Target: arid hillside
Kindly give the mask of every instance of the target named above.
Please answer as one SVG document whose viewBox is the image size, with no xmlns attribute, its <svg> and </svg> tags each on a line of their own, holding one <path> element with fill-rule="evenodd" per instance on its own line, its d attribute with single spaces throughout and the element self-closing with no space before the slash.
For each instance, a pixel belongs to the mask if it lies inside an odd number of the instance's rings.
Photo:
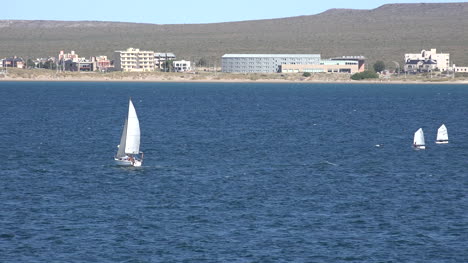
<svg viewBox="0 0 468 263">
<path fill-rule="evenodd" d="M 211 61 L 219 61 L 220 56 L 226 53 L 321 53 L 323 58 L 344 55 L 365 55 L 371 62 L 380 59 L 388 63 L 392 61 L 402 62 L 404 53 L 416 53 L 422 49 L 437 48 L 439 52 L 449 52 L 454 63 L 468 66 L 468 3 L 446 3 L 444 4 L 389 4 L 370 10 L 334 9 L 315 15 L 276 19 L 208 24 L 192 24 L 166 25 L 108 22 L 80 21 L 30 21 L 0 20 L 0 57 L 12 56 L 37 57 L 56 56 L 60 50 L 75 50 L 80 56 L 103 55 L 112 56 L 113 51 L 134 47 L 162 52 L 173 52 L 180 58 L 195 60 L 204 57 Z"/>
</svg>

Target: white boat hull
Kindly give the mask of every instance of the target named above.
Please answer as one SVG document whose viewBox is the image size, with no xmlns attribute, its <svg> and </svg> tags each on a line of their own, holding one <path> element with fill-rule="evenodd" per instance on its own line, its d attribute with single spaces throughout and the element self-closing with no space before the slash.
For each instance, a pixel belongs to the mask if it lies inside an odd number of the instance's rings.
<svg viewBox="0 0 468 263">
<path fill-rule="evenodd" d="M 114 158 L 116 165 L 121 166 L 128 166 L 141 167 L 142 163 L 142 161 L 135 159 L 133 162 L 127 159 L 120 159 Z"/>
<path fill-rule="evenodd" d="M 448 141 L 436 141 L 436 144 L 448 144 Z"/>
<path fill-rule="evenodd" d="M 417 145 L 413 146 L 415 148 L 413 149 L 420 150 L 424 150 L 427 148 L 423 145 Z"/>
</svg>

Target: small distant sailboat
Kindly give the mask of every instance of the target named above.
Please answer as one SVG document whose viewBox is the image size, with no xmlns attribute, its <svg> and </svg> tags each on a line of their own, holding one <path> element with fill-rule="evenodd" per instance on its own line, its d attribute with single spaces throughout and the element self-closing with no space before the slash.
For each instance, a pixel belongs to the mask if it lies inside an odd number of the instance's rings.
<svg viewBox="0 0 468 263">
<path fill-rule="evenodd" d="M 119 146 L 118 147 L 118 151 L 114 159 L 117 165 L 122 166 L 130 166 L 141 167 L 143 160 L 143 152 L 139 152 L 140 144 L 140 130 L 139 121 L 133 104 L 130 98 L 129 103 L 128 115 L 125 122 Z M 141 154 L 141 158 L 137 158 L 139 154 Z"/>
<path fill-rule="evenodd" d="M 436 144 L 447 144 L 448 142 L 448 134 L 446 126 L 443 123 L 442 125 L 438 130 L 436 142 Z"/>
<path fill-rule="evenodd" d="M 420 128 L 415 132 L 414 137 L 413 147 L 416 149 L 425 149 L 425 143 L 424 134 L 422 128 Z"/>
</svg>

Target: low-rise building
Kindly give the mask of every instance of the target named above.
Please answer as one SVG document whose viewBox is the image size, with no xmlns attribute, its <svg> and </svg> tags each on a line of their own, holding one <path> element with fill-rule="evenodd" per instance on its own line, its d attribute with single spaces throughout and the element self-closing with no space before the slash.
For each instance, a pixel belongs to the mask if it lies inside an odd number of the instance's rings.
<svg viewBox="0 0 468 263">
<path fill-rule="evenodd" d="M 320 60 L 320 54 L 226 54 L 222 56 L 222 72 L 235 73 L 277 73 L 282 71 L 282 65 L 303 65 L 318 64 Z"/>
<path fill-rule="evenodd" d="M 25 63 L 23 59 L 15 56 L 15 57 L 3 59 L 2 64 L 2 66 L 6 68 L 9 67 L 14 68 L 18 68 L 22 69 L 25 67 Z"/>
<path fill-rule="evenodd" d="M 182 60 L 178 61 L 173 61 L 173 67 L 175 72 L 182 72 L 191 71 L 191 62 L 189 61 Z"/>
<path fill-rule="evenodd" d="M 96 62 L 94 59 L 78 58 L 79 59 L 69 60 L 65 60 L 63 66 L 65 71 L 79 71 L 77 72 L 84 71 L 96 71 L 97 69 Z"/>
<path fill-rule="evenodd" d="M 365 65 L 366 58 L 363 56 L 343 56 L 341 57 L 337 57 L 331 58 L 328 60 L 337 61 L 345 61 L 349 63 L 350 62 L 357 62 L 358 66 L 358 68 L 357 72 L 361 72 L 365 71 Z"/>
<path fill-rule="evenodd" d="M 406 60 L 404 67 L 404 71 L 409 73 L 428 72 L 433 71 L 437 69 L 437 62 L 433 60 L 408 60 L 407 62 Z"/>
<path fill-rule="evenodd" d="M 457 73 L 468 73 L 468 67 L 463 67 L 457 66 L 454 64 L 453 63 L 452 71 L 455 71 Z"/>
<path fill-rule="evenodd" d="M 113 66 L 111 62 L 107 57 L 108 56 L 96 56 L 98 57 L 93 57 L 93 59 L 96 63 L 96 70 L 103 72 L 107 71 L 111 68 L 113 68 Z"/>
<path fill-rule="evenodd" d="M 165 62 L 168 61 L 172 61 L 176 59 L 176 57 L 174 53 L 155 53 L 155 68 L 157 68 L 163 70 L 165 69 Z"/>
<path fill-rule="evenodd" d="M 114 51 L 114 65 L 116 70 L 120 70 L 128 72 L 137 72 L 154 71 L 155 65 L 155 60 L 154 51 L 143 51 L 137 48 L 128 48 L 127 50 L 121 51 Z"/>
<path fill-rule="evenodd" d="M 365 59 L 364 57 L 361 56 L 357 57 L 347 57 L 333 58 L 326 60 L 320 60 L 320 62 L 316 64 L 308 64 L 304 65 L 296 64 L 289 64 L 281 65 L 281 73 L 302 73 L 306 72 L 313 73 L 323 73 L 321 72 L 329 73 L 349 73 L 353 74 L 355 73 L 364 71 Z"/>
<path fill-rule="evenodd" d="M 69 71 L 93 71 L 97 70 L 96 62 L 94 58 L 88 59 L 84 57 L 79 57 L 79 55 L 72 50 L 70 53 L 64 53 L 64 51 L 60 51 L 60 52 L 58 56 L 58 67 L 60 70 Z"/>
<path fill-rule="evenodd" d="M 450 53 L 437 53 L 437 49 L 432 49 L 428 51 L 423 49 L 420 53 L 411 53 L 405 54 L 405 64 L 404 68 L 405 72 L 426 72 L 436 70 L 442 71 L 446 71 L 449 69 L 450 59 Z"/>
</svg>

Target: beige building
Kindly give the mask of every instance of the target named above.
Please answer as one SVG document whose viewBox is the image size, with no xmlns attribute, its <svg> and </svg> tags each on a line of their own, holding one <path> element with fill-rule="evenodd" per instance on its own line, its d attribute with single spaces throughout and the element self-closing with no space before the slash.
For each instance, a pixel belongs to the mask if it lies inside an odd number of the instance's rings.
<svg viewBox="0 0 468 263">
<path fill-rule="evenodd" d="M 139 72 L 154 71 L 155 67 L 155 55 L 154 51 L 142 51 L 136 48 L 129 48 L 124 51 L 114 51 L 114 61 L 115 69 L 127 72 Z"/>
<path fill-rule="evenodd" d="M 365 58 L 360 56 L 358 57 L 346 57 L 334 58 L 326 60 L 320 60 L 318 64 L 285 64 L 281 65 L 281 73 L 302 73 L 306 72 L 313 73 L 350 73 L 352 74 L 364 71 Z"/>
<path fill-rule="evenodd" d="M 431 49 L 430 51 L 422 50 L 421 53 L 413 53 L 405 54 L 405 71 L 426 71 L 436 69 L 436 68 L 441 71 L 447 71 L 449 68 L 450 53 L 437 53 L 437 49 Z M 425 67 L 424 65 L 430 65 Z"/>
</svg>

